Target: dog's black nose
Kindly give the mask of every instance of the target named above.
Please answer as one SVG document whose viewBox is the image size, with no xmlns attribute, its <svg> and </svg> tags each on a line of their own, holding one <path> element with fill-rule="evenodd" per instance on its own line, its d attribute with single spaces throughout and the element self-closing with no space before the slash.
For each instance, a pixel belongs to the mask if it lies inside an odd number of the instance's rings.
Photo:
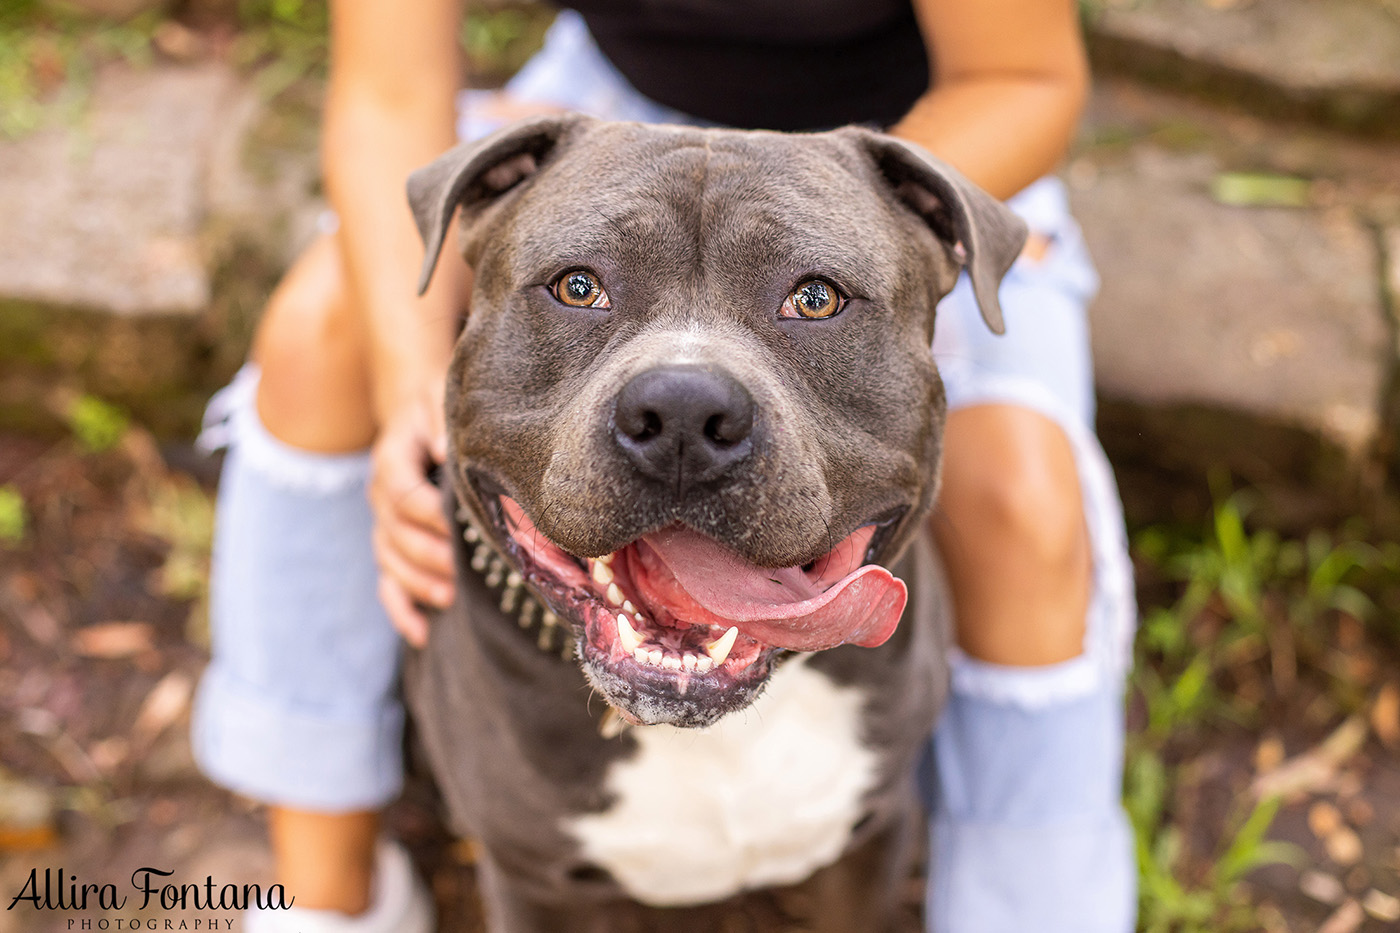
<svg viewBox="0 0 1400 933">
<path fill-rule="evenodd" d="M 731 375 L 716 367 L 680 365 L 649 369 L 632 378 L 619 393 L 616 401 L 614 434 L 623 451 L 644 475 L 673 484 L 678 495 L 682 495 L 693 485 L 715 479 L 751 453 L 755 403 L 745 388 Z"/>
</svg>

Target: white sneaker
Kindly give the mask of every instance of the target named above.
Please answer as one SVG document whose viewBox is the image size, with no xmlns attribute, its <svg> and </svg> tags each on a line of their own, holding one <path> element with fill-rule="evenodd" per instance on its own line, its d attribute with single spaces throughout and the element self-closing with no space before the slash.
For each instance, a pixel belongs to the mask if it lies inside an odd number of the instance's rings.
<svg viewBox="0 0 1400 933">
<path fill-rule="evenodd" d="M 260 909 L 251 906 L 243 914 L 243 933 L 432 933 L 435 929 L 435 908 L 427 887 L 417 875 L 404 848 L 396 842 L 382 839 L 377 843 L 375 868 L 370 890 L 370 905 L 364 913 L 351 916 L 338 911 L 310 909 L 294 906 L 284 909 Z"/>
</svg>

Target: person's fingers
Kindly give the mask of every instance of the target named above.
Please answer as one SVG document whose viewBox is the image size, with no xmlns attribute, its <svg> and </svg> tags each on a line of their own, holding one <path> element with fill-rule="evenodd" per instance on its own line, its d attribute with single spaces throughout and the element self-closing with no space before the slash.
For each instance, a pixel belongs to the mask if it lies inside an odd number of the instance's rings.
<svg viewBox="0 0 1400 933">
<path fill-rule="evenodd" d="M 453 582 L 424 571 L 407 560 L 391 543 L 382 524 L 376 527 L 373 536 L 374 552 L 382 574 L 386 574 L 394 579 L 415 602 L 431 607 L 444 608 L 451 604 L 454 593 Z"/>
<path fill-rule="evenodd" d="M 384 533 L 385 545 L 394 549 L 399 556 L 425 574 L 450 587 L 455 575 L 452 547 L 448 539 L 438 534 L 426 531 L 419 526 L 405 522 L 389 520 L 378 524 Z"/>
<path fill-rule="evenodd" d="M 390 515 L 400 520 L 410 521 L 445 538 L 449 532 L 440 492 L 428 479 L 423 467 L 424 448 L 418 439 L 396 431 L 386 434 L 376 446 L 374 472 L 370 491 L 372 504 L 380 521 L 388 520 Z"/>
<path fill-rule="evenodd" d="M 381 573 L 379 580 L 378 591 L 379 598 L 386 611 L 395 630 L 413 647 L 422 648 L 426 645 L 428 633 L 428 624 L 426 618 L 414 605 L 400 584 L 390 576 Z"/>
</svg>

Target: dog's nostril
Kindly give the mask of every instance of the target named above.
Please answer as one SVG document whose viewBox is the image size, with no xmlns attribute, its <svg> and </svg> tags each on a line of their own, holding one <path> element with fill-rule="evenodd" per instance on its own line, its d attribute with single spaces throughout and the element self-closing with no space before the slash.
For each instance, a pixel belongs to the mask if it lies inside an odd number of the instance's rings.
<svg viewBox="0 0 1400 933">
<path fill-rule="evenodd" d="M 664 426 L 660 415 L 653 411 L 644 411 L 642 415 L 641 430 L 632 435 L 636 440 L 641 441 L 648 440 L 661 434 Z"/>
<path fill-rule="evenodd" d="M 727 418 L 724 414 L 715 414 L 706 421 L 703 430 L 704 436 L 713 443 L 723 447 L 727 447 L 739 442 L 749 435 L 749 430 L 737 431 L 733 428 L 732 419 Z"/>
</svg>

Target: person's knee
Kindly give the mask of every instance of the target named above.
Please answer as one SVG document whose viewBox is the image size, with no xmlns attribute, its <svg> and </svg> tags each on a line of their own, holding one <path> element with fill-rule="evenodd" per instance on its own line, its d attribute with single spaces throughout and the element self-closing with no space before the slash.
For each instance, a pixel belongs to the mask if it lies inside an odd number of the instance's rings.
<svg viewBox="0 0 1400 933">
<path fill-rule="evenodd" d="M 972 537 L 1011 556 L 1028 571 L 1064 575 L 1084 575 L 1089 570 L 1089 544 L 1076 462 L 1068 439 L 1057 425 L 1038 413 L 998 405 L 995 410 L 968 410 L 949 418 L 949 443 L 943 497 L 946 508 L 957 515 L 959 537 Z"/>
<path fill-rule="evenodd" d="M 375 429 L 370 392 L 368 347 L 364 324 L 353 303 L 335 242 L 325 237 L 310 247 L 298 260 L 271 296 L 254 342 L 253 359 L 261 371 L 257 403 L 260 418 L 275 437 L 295 447 L 318 452 L 339 452 L 360 449 L 371 443 Z"/>
<path fill-rule="evenodd" d="M 1092 581 L 1092 560 L 1075 458 L 1067 437 L 1051 420 L 1028 410 L 1001 405 L 960 410 L 949 417 L 940 520 L 935 525 L 956 602 L 959 644 L 974 657 L 1000 664 L 1043 665 L 1067 660 L 1081 654 Z"/>
</svg>

